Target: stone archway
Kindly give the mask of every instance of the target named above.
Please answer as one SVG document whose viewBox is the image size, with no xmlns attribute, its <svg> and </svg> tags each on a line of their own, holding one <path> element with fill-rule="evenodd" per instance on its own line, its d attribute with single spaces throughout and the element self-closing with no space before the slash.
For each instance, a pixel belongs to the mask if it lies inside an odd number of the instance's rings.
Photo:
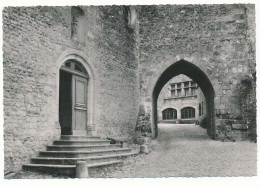
<svg viewBox="0 0 260 188">
<path fill-rule="evenodd" d="M 151 106 L 152 110 L 151 114 L 151 118 L 152 134 L 153 138 L 156 138 L 158 134 L 157 121 L 157 101 L 161 90 L 166 83 L 172 78 L 180 74 L 183 74 L 189 77 L 197 83 L 201 89 L 204 95 L 206 100 L 207 120 L 207 131 L 211 138 L 215 138 L 215 134 L 216 132 L 215 128 L 214 115 L 214 100 L 215 94 L 214 89 L 209 79 L 205 73 L 199 68 L 195 65 L 189 62 L 182 59 L 178 61 L 171 65 L 163 71 L 155 83 L 151 94 Z"/>
<path fill-rule="evenodd" d="M 73 50 L 67 50 L 60 56 L 56 62 L 56 92 L 57 90 L 56 97 L 56 108 L 57 116 L 56 122 L 59 122 L 59 100 L 60 92 L 59 94 L 60 82 L 60 69 L 63 64 L 67 61 L 69 60 L 79 62 L 84 68 L 87 72 L 89 77 L 88 80 L 87 91 L 86 96 L 87 94 L 87 110 L 88 108 L 87 115 L 88 119 L 87 120 L 87 134 L 89 135 L 93 135 L 93 131 L 95 130 L 96 110 L 97 87 L 98 86 L 97 81 L 97 75 L 90 61 L 85 56 L 85 55 L 80 52 Z"/>
</svg>

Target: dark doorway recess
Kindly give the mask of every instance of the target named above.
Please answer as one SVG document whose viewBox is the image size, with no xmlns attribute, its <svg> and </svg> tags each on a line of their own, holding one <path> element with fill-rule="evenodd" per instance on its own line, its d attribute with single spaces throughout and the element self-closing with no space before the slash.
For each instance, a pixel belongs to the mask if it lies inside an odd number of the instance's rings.
<svg viewBox="0 0 260 188">
<path fill-rule="evenodd" d="M 198 85 L 201 89 L 205 97 L 206 101 L 206 106 L 207 114 L 206 119 L 207 123 L 207 132 L 210 137 L 214 139 L 216 130 L 215 131 L 214 112 L 214 100 L 215 94 L 214 89 L 209 79 L 203 71 L 195 65 L 189 62 L 184 60 L 180 60 L 180 61 L 174 63 L 165 70 L 158 79 L 153 90 L 152 97 L 152 113 L 153 111 L 152 120 L 152 127 L 154 131 L 153 135 L 155 138 L 158 136 L 157 113 L 157 103 L 158 97 L 163 87 L 169 80 L 178 75 L 183 74 L 189 77 L 198 84 Z"/>
<path fill-rule="evenodd" d="M 61 135 L 72 135 L 72 92 L 72 74 L 62 71 L 60 71 L 60 89 L 59 94 L 60 92 L 59 103 L 59 120 L 61 127 L 62 125 L 61 131 Z"/>
</svg>

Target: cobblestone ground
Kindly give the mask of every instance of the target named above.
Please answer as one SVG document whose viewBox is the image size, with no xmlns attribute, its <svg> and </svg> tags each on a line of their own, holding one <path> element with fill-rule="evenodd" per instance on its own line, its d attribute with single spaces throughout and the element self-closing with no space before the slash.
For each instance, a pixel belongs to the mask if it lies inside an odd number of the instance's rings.
<svg viewBox="0 0 260 188">
<path fill-rule="evenodd" d="M 257 160 L 257 145 L 248 141 L 238 142 L 224 142 L 212 140 L 207 135 L 206 130 L 201 128 L 197 125 L 189 124 L 174 125 L 168 124 L 160 124 L 158 139 L 152 141 L 152 151 L 148 155 L 143 154 L 129 158 L 124 161 L 124 165 L 111 168 L 112 169 L 107 168 L 102 172 L 95 175 L 97 177 L 171 177 L 183 177 L 228 176 L 256 176 Z"/>
<path fill-rule="evenodd" d="M 224 142 L 212 140 L 207 135 L 206 130 L 201 128 L 197 125 L 189 124 L 174 125 L 168 124 L 159 124 L 159 134 L 157 139 L 151 142 L 152 151 L 148 154 L 141 154 L 126 158 L 123 164 L 106 167 L 101 168 L 91 173 L 91 177 L 100 178 L 104 178 L 111 177 L 115 178 L 132 177 L 194 177 L 217 176 L 256 176 L 257 160 L 257 147 L 255 143 L 251 143 L 247 141 L 239 142 Z M 12 178 L 67 178 L 65 177 L 54 177 L 50 175 L 45 175 L 29 172 L 22 172 Z"/>
</svg>

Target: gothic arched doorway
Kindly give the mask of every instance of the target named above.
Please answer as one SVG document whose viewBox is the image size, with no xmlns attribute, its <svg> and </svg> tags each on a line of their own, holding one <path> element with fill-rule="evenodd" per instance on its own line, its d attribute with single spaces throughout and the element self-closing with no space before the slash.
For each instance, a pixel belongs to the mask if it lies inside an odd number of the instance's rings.
<svg viewBox="0 0 260 188">
<path fill-rule="evenodd" d="M 88 109 L 87 107 L 88 103 L 88 81 L 89 77 L 88 73 L 82 64 L 75 60 L 68 60 L 64 62 L 60 69 L 59 100 L 59 122 L 61 126 L 61 134 L 64 135 L 85 134 L 87 133 Z"/>
<path fill-rule="evenodd" d="M 189 62 L 184 60 L 181 60 L 171 65 L 161 74 L 156 82 L 152 92 L 152 128 L 153 138 L 157 137 L 158 133 L 157 116 L 157 103 L 158 97 L 162 89 L 167 82 L 174 77 L 183 74 L 187 76 L 197 83 L 198 85 L 201 89 L 205 97 L 206 101 L 206 108 L 207 114 L 206 118 L 207 122 L 207 131 L 211 138 L 215 138 L 215 132 L 216 134 L 214 119 L 214 100 L 215 94 L 214 89 L 209 79 L 203 71 L 195 65 Z"/>
</svg>

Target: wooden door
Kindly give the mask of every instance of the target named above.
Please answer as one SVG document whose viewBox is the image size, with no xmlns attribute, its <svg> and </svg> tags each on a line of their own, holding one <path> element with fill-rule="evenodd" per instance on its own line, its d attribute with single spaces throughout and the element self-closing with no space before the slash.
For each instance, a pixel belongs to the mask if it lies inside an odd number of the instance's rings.
<svg viewBox="0 0 260 188">
<path fill-rule="evenodd" d="M 72 126 L 73 132 L 83 131 L 84 133 L 87 129 L 87 88 L 88 80 L 85 78 L 74 75 L 72 77 L 72 96 L 73 102 L 72 106 L 73 118 Z"/>
</svg>

